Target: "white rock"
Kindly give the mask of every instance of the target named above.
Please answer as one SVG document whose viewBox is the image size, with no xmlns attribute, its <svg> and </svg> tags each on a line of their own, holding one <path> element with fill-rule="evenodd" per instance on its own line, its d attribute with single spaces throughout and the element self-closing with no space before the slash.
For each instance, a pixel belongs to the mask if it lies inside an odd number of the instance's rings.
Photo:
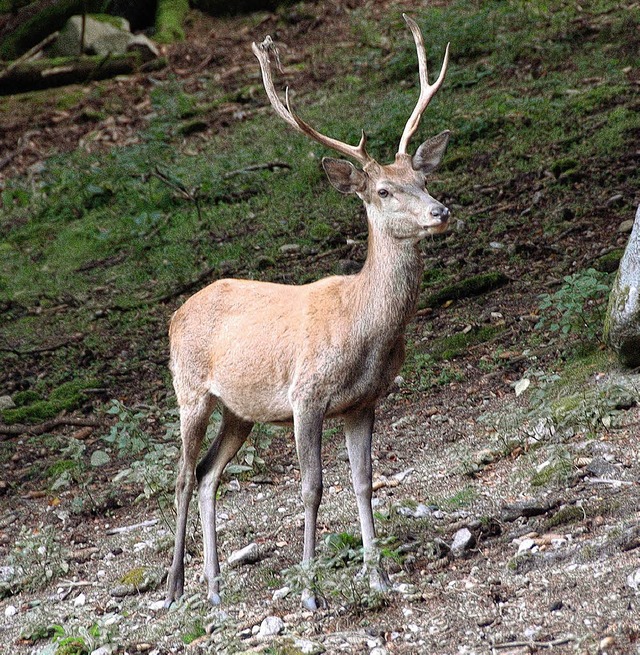
<svg viewBox="0 0 640 655">
<path fill-rule="evenodd" d="M 259 558 L 259 549 L 257 543 L 253 542 L 238 551 L 235 551 L 228 557 L 227 562 L 228 566 L 232 568 L 238 566 L 256 562 Z"/>
<path fill-rule="evenodd" d="M 518 555 L 528 551 L 532 551 L 536 546 L 536 542 L 531 538 L 527 538 L 522 540 L 518 548 Z"/>
<path fill-rule="evenodd" d="M 279 616 L 267 616 L 262 622 L 259 629 L 258 636 L 260 638 L 264 638 L 278 635 L 284 630 L 285 626 L 284 622 Z"/>
<path fill-rule="evenodd" d="M 379 646 L 374 648 L 370 651 L 370 655 L 388 655 L 388 653 L 387 649 L 381 646 Z"/>
<path fill-rule="evenodd" d="M 157 601 L 151 602 L 149 605 L 149 609 L 150 609 L 155 612 L 160 611 L 164 609 L 164 600 L 159 600 Z"/>
<path fill-rule="evenodd" d="M 274 591 L 272 597 L 273 600 L 276 601 L 284 599 L 290 592 L 290 588 L 287 586 L 285 586 L 281 588 Z"/>
<path fill-rule="evenodd" d="M 10 395 L 3 395 L 1 396 L 0 397 L 0 410 L 10 409 L 15 407 L 15 404 Z"/>
<path fill-rule="evenodd" d="M 640 568 L 634 571 L 627 576 L 626 580 L 626 584 L 634 590 L 638 591 L 640 587 Z"/>
<path fill-rule="evenodd" d="M 80 593 L 74 600 L 74 606 L 79 607 L 84 606 L 86 603 L 86 596 L 84 593 Z"/>
<path fill-rule="evenodd" d="M 294 646 L 298 651 L 304 655 L 319 655 L 325 652 L 325 648 L 320 644 L 306 639 L 300 638 L 296 638 L 294 641 Z"/>
<path fill-rule="evenodd" d="M 18 609 L 14 606 L 12 605 L 8 605 L 5 609 L 5 616 L 6 618 L 10 618 L 14 616 L 18 613 Z"/>
</svg>

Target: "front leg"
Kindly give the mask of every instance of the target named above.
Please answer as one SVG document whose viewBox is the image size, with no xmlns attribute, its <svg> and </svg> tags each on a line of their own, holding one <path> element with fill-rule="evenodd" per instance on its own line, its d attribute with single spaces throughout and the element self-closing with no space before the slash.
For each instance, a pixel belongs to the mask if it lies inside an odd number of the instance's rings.
<svg viewBox="0 0 640 655">
<path fill-rule="evenodd" d="M 308 567 L 315 555 L 317 514 L 323 493 L 321 451 L 322 429 L 324 413 L 307 411 L 299 414 L 294 414 L 294 428 L 296 447 L 300 466 L 302 495 L 304 507 L 304 540 L 302 566 Z M 308 609 L 313 611 L 317 609 L 317 602 L 311 590 L 305 589 L 302 594 L 302 603 Z"/>
<path fill-rule="evenodd" d="M 372 469 L 371 456 L 372 436 L 374 420 L 374 407 L 370 407 L 355 411 L 345 416 L 345 436 L 351 469 L 352 479 L 359 515 L 364 553 L 365 569 L 369 570 L 371 588 L 377 591 L 387 591 L 389 583 L 388 577 L 380 565 L 380 557 L 376 542 L 376 535 L 371 502 L 372 498 Z"/>
</svg>

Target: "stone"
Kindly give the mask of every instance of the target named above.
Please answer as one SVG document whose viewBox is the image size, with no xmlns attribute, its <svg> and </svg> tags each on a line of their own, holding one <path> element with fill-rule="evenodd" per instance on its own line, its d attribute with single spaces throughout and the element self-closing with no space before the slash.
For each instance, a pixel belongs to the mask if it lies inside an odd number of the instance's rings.
<svg viewBox="0 0 640 655">
<path fill-rule="evenodd" d="M 258 633 L 258 638 L 265 638 L 275 636 L 284 631 L 285 625 L 283 620 L 277 616 L 267 616 L 261 623 Z"/>
<path fill-rule="evenodd" d="M 631 233 L 633 229 L 634 223 L 634 219 L 629 219 L 624 221 L 619 225 L 617 229 L 618 233 L 625 234 Z"/>
<path fill-rule="evenodd" d="M 293 644 L 298 651 L 304 655 L 319 655 L 325 652 L 323 645 L 307 639 L 301 638 L 295 638 Z"/>
<path fill-rule="evenodd" d="M 301 248 L 300 244 L 283 244 L 279 249 L 282 254 L 294 254 L 300 252 Z"/>
<path fill-rule="evenodd" d="M 461 528 L 455 533 L 453 541 L 451 545 L 451 552 L 456 557 L 461 557 L 464 553 L 475 545 L 476 540 L 472 532 L 467 528 Z"/>
<path fill-rule="evenodd" d="M 254 563 L 258 561 L 260 557 L 259 550 L 257 543 L 253 542 L 245 547 L 232 553 L 229 556 L 227 560 L 227 565 L 231 568 L 237 567 L 242 565 Z"/>
<path fill-rule="evenodd" d="M 605 341 L 610 345 L 617 354 L 622 365 L 631 368 L 640 366 L 640 207 L 639 205 L 632 230 L 618 269 L 609 298 L 604 330 Z"/>
<path fill-rule="evenodd" d="M 626 581 L 627 586 L 637 591 L 640 589 L 640 567 L 627 576 Z"/>
<path fill-rule="evenodd" d="M 290 592 L 290 588 L 287 586 L 285 586 L 281 588 L 274 591 L 272 596 L 272 600 L 276 601 L 284 599 Z"/>
<path fill-rule="evenodd" d="M 133 35 L 130 31 L 129 23 L 123 18 L 113 16 L 91 15 L 86 15 L 84 31 L 84 46 L 83 50 L 86 54 L 103 55 L 113 54 L 117 55 L 132 51 L 140 52 L 143 60 L 148 61 L 158 56 L 159 52 L 154 43 L 142 34 Z M 70 17 L 51 48 L 51 54 L 55 56 L 75 56 L 79 54 L 82 36 L 82 16 L 78 15 Z"/>
<path fill-rule="evenodd" d="M 18 608 L 13 605 L 6 605 L 4 613 L 6 618 L 10 618 L 14 616 L 18 613 Z"/>
<path fill-rule="evenodd" d="M 7 409 L 11 409 L 15 407 L 15 404 L 10 395 L 3 395 L 1 396 L 0 397 L 0 411 Z"/>
<path fill-rule="evenodd" d="M 531 517 L 543 514 L 551 509 L 550 505 L 546 503 L 533 500 L 529 501 L 521 501 L 508 505 L 504 506 L 501 512 L 501 517 L 504 522 L 511 522 L 521 517 Z"/>
</svg>

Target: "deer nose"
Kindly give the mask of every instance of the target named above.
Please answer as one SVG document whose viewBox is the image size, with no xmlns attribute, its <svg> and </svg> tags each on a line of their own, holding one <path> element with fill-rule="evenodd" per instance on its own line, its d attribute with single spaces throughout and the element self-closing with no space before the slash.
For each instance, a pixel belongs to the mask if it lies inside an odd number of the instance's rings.
<svg viewBox="0 0 640 655">
<path fill-rule="evenodd" d="M 448 220 L 450 213 L 448 208 L 442 205 L 438 205 L 433 207 L 430 212 L 432 217 L 437 219 L 442 222 L 446 222 Z"/>
</svg>

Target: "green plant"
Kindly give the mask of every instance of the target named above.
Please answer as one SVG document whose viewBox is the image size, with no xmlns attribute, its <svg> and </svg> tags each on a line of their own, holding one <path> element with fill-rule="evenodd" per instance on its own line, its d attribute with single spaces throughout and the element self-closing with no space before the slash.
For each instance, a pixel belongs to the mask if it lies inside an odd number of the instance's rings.
<svg viewBox="0 0 640 655">
<path fill-rule="evenodd" d="M 311 564 L 297 565 L 288 569 L 283 572 L 288 585 L 298 594 L 305 589 L 311 591 L 316 597 L 327 602 L 331 599 L 342 604 L 351 613 L 358 615 L 365 609 L 380 609 L 386 604 L 385 594 L 371 587 L 369 580 L 371 572 L 375 574 L 374 563 L 364 562 L 364 554 L 360 537 L 347 533 L 327 535 L 324 539 L 323 548 Z M 381 556 L 391 553 L 396 557 L 397 553 L 387 545 L 381 552 Z"/>
<path fill-rule="evenodd" d="M 54 579 L 63 574 L 67 573 L 69 566 L 63 555 L 63 550 L 60 541 L 60 533 L 54 526 L 48 525 L 31 530 L 25 526 L 22 527 L 13 548 L 8 557 L 9 564 L 16 570 L 11 582 L 15 590 L 25 588 L 33 590 L 42 588 Z"/>
<path fill-rule="evenodd" d="M 149 446 L 149 439 L 142 427 L 143 421 L 147 418 L 148 414 L 141 410 L 135 411 L 114 398 L 111 402 L 110 407 L 106 410 L 106 414 L 117 418 L 116 423 L 112 425 L 108 434 L 102 438 L 108 443 L 116 447 L 120 455 L 137 455 Z"/>
<path fill-rule="evenodd" d="M 609 276 L 592 268 L 584 271 L 563 277 L 564 282 L 558 290 L 551 294 L 542 294 L 538 307 L 542 315 L 535 328 L 540 329 L 547 325 L 552 332 L 560 332 L 564 337 L 572 333 L 582 334 L 589 341 L 594 341 L 599 338 L 604 308 L 610 287 Z"/>
</svg>

